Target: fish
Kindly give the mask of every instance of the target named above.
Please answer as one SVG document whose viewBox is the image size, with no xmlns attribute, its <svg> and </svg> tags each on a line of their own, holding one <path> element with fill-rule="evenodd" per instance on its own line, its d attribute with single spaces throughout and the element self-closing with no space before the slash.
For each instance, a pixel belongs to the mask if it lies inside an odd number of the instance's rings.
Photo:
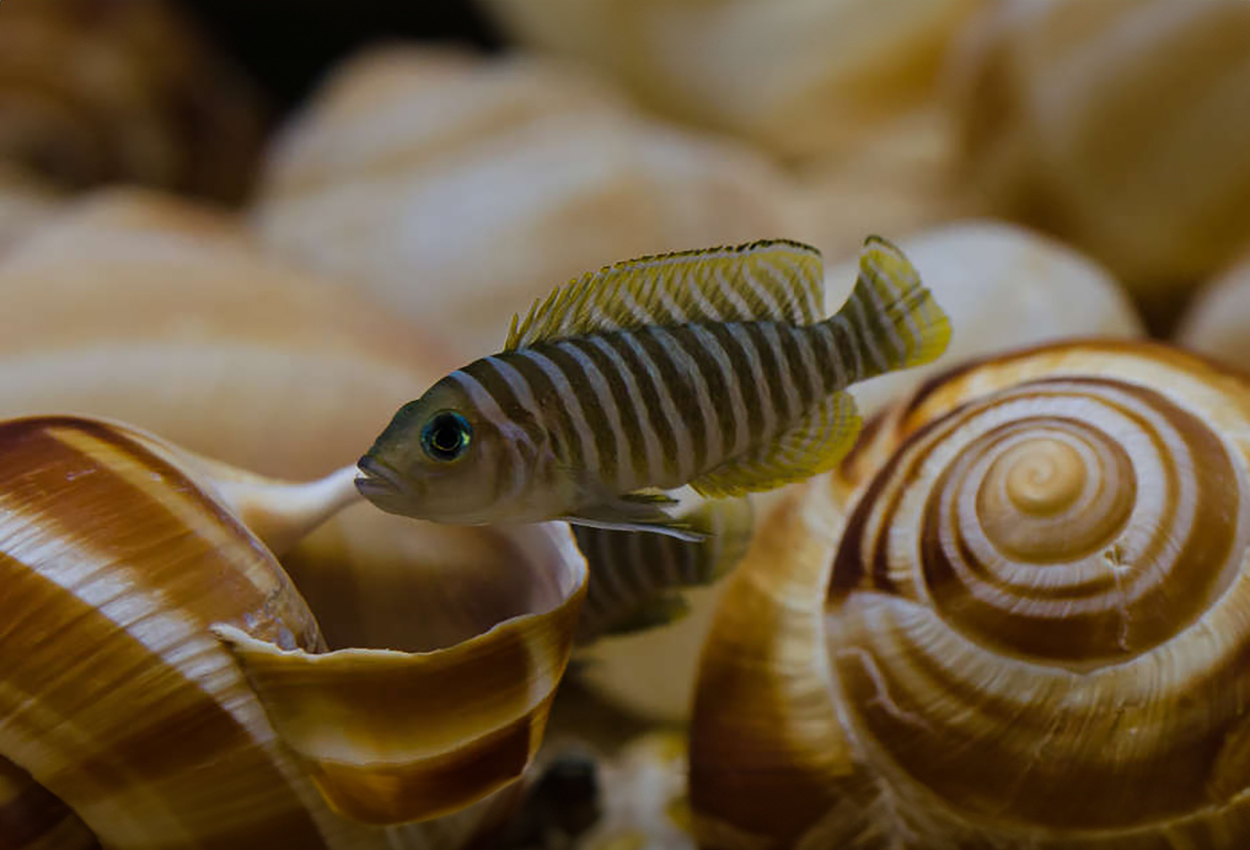
<svg viewBox="0 0 1250 850">
<path fill-rule="evenodd" d="M 944 352 L 950 340 L 950 321 L 901 249 L 881 236 L 869 236 L 861 248 L 856 282 L 837 313 L 823 319 L 824 281 L 821 252 L 796 240 L 776 239 L 639 257 L 586 273 L 537 301 L 523 319 L 515 315 L 502 350 L 451 372 L 397 412 L 358 462 L 357 489 L 380 510 L 428 521 L 465 525 L 561 521 L 592 528 L 653 532 L 697 542 L 705 536 L 668 512 L 676 502 L 667 492 L 687 485 L 707 498 L 727 498 L 776 488 L 832 469 L 855 443 L 862 423 L 849 387 L 874 376 L 931 362 Z"/>
<path fill-rule="evenodd" d="M 679 590 L 710 585 L 727 576 L 747 552 L 753 529 L 753 512 L 749 497 L 707 500 L 681 517 L 683 524 L 705 536 L 698 542 L 661 534 L 572 526 L 577 544 L 588 563 L 589 585 L 579 618 L 576 640 L 582 646 L 600 639 L 636 633 L 677 623 L 689 613 L 689 605 Z"/>
</svg>

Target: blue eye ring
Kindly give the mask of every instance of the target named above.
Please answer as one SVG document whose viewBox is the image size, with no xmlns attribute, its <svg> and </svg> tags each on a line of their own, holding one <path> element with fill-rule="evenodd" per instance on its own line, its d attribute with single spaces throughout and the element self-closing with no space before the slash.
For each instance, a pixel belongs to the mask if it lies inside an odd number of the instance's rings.
<svg viewBox="0 0 1250 850">
<path fill-rule="evenodd" d="M 422 448 L 428 458 L 441 463 L 449 463 L 460 459 L 468 449 L 472 440 L 473 428 L 465 417 L 455 411 L 445 410 L 433 414 L 422 428 L 420 438 Z"/>
</svg>

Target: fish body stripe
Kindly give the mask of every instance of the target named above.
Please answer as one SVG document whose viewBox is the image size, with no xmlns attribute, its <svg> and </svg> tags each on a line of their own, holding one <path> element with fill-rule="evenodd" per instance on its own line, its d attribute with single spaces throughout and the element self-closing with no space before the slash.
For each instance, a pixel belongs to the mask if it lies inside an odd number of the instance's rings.
<svg viewBox="0 0 1250 850">
<path fill-rule="evenodd" d="M 801 375 L 801 365 L 797 360 L 797 352 L 786 352 L 790 345 L 784 345 L 776 323 L 761 323 L 755 326 L 764 339 L 764 347 L 776 363 L 780 378 L 780 386 L 785 404 L 784 413 L 785 419 L 794 419 L 800 417 L 806 410 L 808 406 L 805 394 L 801 393 L 797 382 Z"/>
<path fill-rule="evenodd" d="M 666 329 L 667 334 L 693 362 L 697 370 L 695 389 L 703 417 L 705 451 L 700 456 L 700 470 L 706 468 L 707 461 L 714 461 L 728 457 L 731 453 L 736 434 L 735 421 L 736 415 L 727 393 L 727 374 L 715 358 L 713 351 L 708 345 L 709 335 L 700 336 L 698 325 L 683 325 Z"/>
<path fill-rule="evenodd" d="M 682 425 L 688 429 L 694 451 L 691 460 L 691 469 L 696 472 L 707 468 L 708 458 L 717 459 L 723 457 L 723 437 L 718 415 L 712 402 L 704 372 L 703 362 L 707 359 L 700 347 L 687 348 L 670 328 L 654 328 L 650 334 L 668 355 L 678 373 L 684 377 L 683 388 L 686 392 L 679 407 L 679 413 L 682 417 Z"/>
<path fill-rule="evenodd" d="M 653 457 L 648 451 L 647 479 L 654 481 L 669 477 L 665 471 L 665 460 L 671 451 L 675 439 L 673 431 L 674 423 L 669 418 L 660 395 L 660 389 L 653 370 L 649 366 L 650 361 L 639 350 L 636 343 L 628 333 L 612 333 L 594 337 L 613 350 L 626 365 L 626 370 L 632 377 L 643 400 L 646 418 L 645 423 L 661 450 Z M 635 418 L 641 425 L 643 409 L 635 412 Z"/>
<path fill-rule="evenodd" d="M 542 343 L 485 359 L 454 374 L 484 417 L 496 423 L 518 410 L 528 411 L 555 440 L 562 463 L 586 470 L 620 493 L 644 486 L 677 487 L 731 459 L 771 441 L 830 395 L 889 366 L 898 337 L 889 339 L 885 331 L 886 315 L 869 318 L 873 308 L 866 297 L 828 320 L 803 327 L 784 322 L 688 323 L 615 331 Z M 512 490 L 525 485 L 515 475 L 522 467 L 522 456 L 513 453 Z"/>
<path fill-rule="evenodd" d="M 799 385 L 800 396 L 805 410 L 809 409 L 828 394 L 825 381 L 821 373 L 814 350 L 814 332 L 807 328 L 798 328 L 782 325 L 779 329 L 791 371 Z"/>
<path fill-rule="evenodd" d="M 533 349 L 521 349 L 500 356 L 523 377 L 533 401 L 532 409 L 545 429 L 547 438 L 561 464 L 575 468 L 594 469 L 588 463 L 586 448 L 569 408 L 554 379 L 533 357 Z M 589 440 L 589 448 L 593 451 L 593 440 Z"/>
<path fill-rule="evenodd" d="M 593 467 L 606 480 L 615 480 L 619 458 L 627 458 L 627 439 L 614 428 L 608 410 L 617 411 L 606 383 L 585 357 L 575 350 L 571 351 L 556 343 L 537 347 L 531 350 L 548 361 L 563 378 L 563 384 L 559 388 L 562 395 L 572 395 L 567 403 L 572 405 L 587 429 L 586 437 L 593 443 L 597 464 Z"/>
<path fill-rule="evenodd" d="M 649 464 L 647 435 L 648 429 L 636 426 L 635 417 L 635 397 L 638 390 L 627 385 L 632 376 L 610 349 L 605 350 L 588 338 L 575 338 L 558 344 L 559 348 L 582 360 L 583 371 L 598 376 L 597 392 L 603 409 L 616 438 L 615 442 L 618 467 L 624 465 L 644 477 Z M 658 446 L 654 446 L 657 460 L 659 462 Z M 640 400 L 636 408 L 642 406 Z"/>
<path fill-rule="evenodd" d="M 651 407 L 645 399 L 639 380 L 623 355 L 601 335 L 576 340 L 599 354 L 610 367 L 610 373 L 620 379 L 628 398 L 621 402 L 624 425 L 631 438 L 631 446 L 634 450 L 632 468 L 643 481 L 651 476 L 651 470 L 662 470 L 664 450 L 656 428 L 648 427 Z M 662 416 L 657 396 L 653 407 Z M 641 445 L 641 455 L 636 451 Z"/>
<path fill-rule="evenodd" d="M 750 443 L 749 414 L 733 365 L 716 335 L 707 326 L 691 325 L 682 329 L 698 341 L 708 356 L 707 363 L 709 367 L 704 374 L 709 383 L 709 393 L 722 421 L 724 457 L 731 457 L 746 449 Z"/>
<path fill-rule="evenodd" d="M 729 329 L 729 325 L 706 325 L 699 329 L 711 335 L 729 368 L 726 377 L 731 389 L 737 414 L 743 417 L 740 422 L 733 453 L 737 454 L 749 447 L 757 436 L 763 432 L 764 424 L 763 412 L 758 402 L 757 394 L 751 390 L 749 377 L 751 373 L 749 358 Z"/>
<path fill-rule="evenodd" d="M 571 426 L 564 436 L 570 442 L 575 444 L 581 455 L 581 467 L 588 469 L 600 469 L 604 459 L 600 457 L 595 430 L 591 425 L 584 403 L 576 391 L 569 375 L 539 347 L 517 350 L 518 361 L 527 361 L 536 366 L 547 379 L 552 389 L 554 399 L 565 414 L 566 422 Z"/>
<path fill-rule="evenodd" d="M 494 368 L 490 364 L 479 361 L 464 369 L 454 371 L 449 377 L 460 386 L 476 409 L 479 416 L 490 422 L 504 435 L 511 435 L 511 439 L 504 440 L 507 451 L 504 457 L 504 468 L 496 478 L 502 488 L 507 481 L 506 487 L 497 494 L 499 498 L 513 498 L 520 494 L 526 486 L 528 467 L 525 459 L 527 454 L 532 458 L 535 454 L 532 444 L 528 453 L 524 450 L 530 439 L 516 423 L 515 417 L 506 413 L 508 388 L 505 380 L 501 387 L 486 370 Z M 471 369 L 481 375 L 484 381 L 472 374 Z"/>
<path fill-rule="evenodd" d="M 491 356 L 481 360 L 466 369 L 492 392 L 500 406 L 506 412 L 512 410 L 512 404 L 531 417 L 535 417 L 539 408 L 530 386 L 522 374 L 505 357 Z M 473 369 L 479 364 L 488 365 L 491 370 L 483 375 Z M 503 383 L 502 387 L 487 376 L 497 376 Z"/>
<path fill-rule="evenodd" d="M 689 462 L 694 449 L 688 428 L 684 427 L 674 394 L 675 387 L 682 380 L 665 351 L 643 329 L 639 332 L 623 331 L 607 335 L 610 339 L 619 340 L 636 358 L 637 378 L 653 386 L 660 408 L 660 417 L 651 417 L 651 422 L 662 424 L 665 434 L 661 439 L 666 449 L 661 458 L 663 466 L 649 483 L 659 487 L 680 486 L 694 474 Z"/>
<path fill-rule="evenodd" d="M 864 363 L 858 346 L 854 344 L 851 327 L 845 316 L 838 314 L 815 327 L 821 338 L 833 350 L 825 361 L 827 369 L 831 364 L 836 372 L 836 378 L 840 388 L 844 388 L 856 382 L 865 372 Z"/>
<path fill-rule="evenodd" d="M 767 440 L 775 434 L 778 424 L 777 412 L 773 400 L 773 388 L 775 384 L 771 383 L 757 346 L 745 324 L 733 323 L 724 326 L 732 343 L 740 350 L 746 364 L 746 370 L 740 374 L 739 381 L 748 381 L 745 388 L 748 392 L 743 393 L 750 399 L 749 405 L 759 412 L 761 425 L 758 430 L 753 430 L 753 442 Z"/>
<path fill-rule="evenodd" d="M 871 361 L 870 370 L 873 374 L 887 371 L 889 360 L 880 347 L 881 331 L 875 326 L 873 311 L 860 298 L 853 296 L 847 301 L 852 327 L 852 338 L 859 337 L 859 347 L 868 355 L 867 359 Z M 846 308 L 842 312 L 847 313 Z"/>
</svg>

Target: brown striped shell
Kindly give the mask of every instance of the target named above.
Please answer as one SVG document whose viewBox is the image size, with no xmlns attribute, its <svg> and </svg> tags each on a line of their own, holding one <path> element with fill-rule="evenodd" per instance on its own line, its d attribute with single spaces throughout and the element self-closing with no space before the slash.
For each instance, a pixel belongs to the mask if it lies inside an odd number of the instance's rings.
<svg viewBox="0 0 1250 850">
<path fill-rule="evenodd" d="M 355 496 L 349 469 L 305 486 L 269 481 L 193 455 L 124 425 L 80 418 L 44 417 L 0 422 L 0 711 L 0 847 L 220 848 L 455 848 L 479 838 L 514 806 L 518 779 L 540 743 L 548 709 L 568 657 L 585 581 L 585 565 L 564 525 L 534 526 L 510 532 L 466 529 L 458 545 L 435 532 L 426 535 L 444 565 L 459 567 L 461 590 L 476 576 L 476 593 L 494 604 L 443 597 L 433 581 L 410 603 L 413 617 L 437 607 L 460 617 L 457 630 L 443 629 L 422 652 L 329 646 L 309 605 L 273 555 Z M 420 565 L 422 546 L 408 553 Z"/>
<path fill-rule="evenodd" d="M 787 496 L 730 583 L 703 658 L 691 738 L 691 795 L 701 842 L 705 847 L 986 848 L 1240 848 L 1250 842 L 1249 625 L 1244 614 L 1250 594 L 1250 382 L 1177 350 L 1147 343 L 1071 342 L 989 359 L 939 377 L 879 420 L 837 476 L 813 480 Z"/>
<path fill-rule="evenodd" d="M 26 167 L 71 191 L 108 183 L 129 183 L 160 187 L 231 202 L 240 201 L 248 188 L 262 141 L 264 118 L 260 95 L 224 55 L 218 54 L 191 18 L 172 3 L 141 0 L 43 0 L 33 3 L 5 3 L 0 11 L 0 159 Z"/>
</svg>

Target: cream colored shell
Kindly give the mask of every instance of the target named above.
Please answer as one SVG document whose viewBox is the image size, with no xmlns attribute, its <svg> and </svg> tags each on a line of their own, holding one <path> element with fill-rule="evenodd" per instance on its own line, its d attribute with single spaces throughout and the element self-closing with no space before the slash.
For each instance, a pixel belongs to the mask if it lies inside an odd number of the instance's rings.
<svg viewBox="0 0 1250 850">
<path fill-rule="evenodd" d="M 309 605 L 266 547 L 288 545 L 345 503 L 356 499 L 350 469 L 309 485 L 287 485 L 228 468 L 122 425 L 78 418 L 48 417 L 0 422 L 0 550 L 5 591 L 0 650 L 0 846 L 147 848 L 458 848 L 485 837 L 516 804 L 519 778 L 541 742 L 548 709 L 568 657 L 585 582 L 585 565 L 564 525 L 533 526 L 511 532 L 472 529 L 456 540 L 429 528 L 411 558 L 419 574 L 425 548 L 474 589 L 471 597 L 443 597 L 436 581 L 412 597 L 411 616 L 439 607 L 448 612 L 425 631 L 421 652 L 328 644 Z M 266 530 L 264 543 L 241 520 Z"/>
<path fill-rule="evenodd" d="M 948 353 L 934 365 L 877 378 L 851 389 L 866 416 L 909 391 L 935 372 L 967 358 L 988 356 L 1013 346 L 1077 336 L 1133 337 L 1142 334 L 1141 325 L 1126 295 L 1102 267 L 1060 244 L 1014 226 L 989 222 L 966 222 L 933 229 L 899 241 L 950 318 L 954 330 Z M 588 666 L 583 676 L 595 690 L 647 717 L 672 721 L 688 718 L 697 660 L 722 591 L 721 586 L 689 592 L 692 613 L 670 628 L 602 642 L 588 652 L 598 663 Z M 849 293 L 856 272 L 853 262 L 826 266 L 826 311 L 835 311 Z M 762 508 L 777 496 L 763 493 L 755 502 Z"/>
<path fill-rule="evenodd" d="M 50 185 L 32 173 L 10 164 L 0 164 L 0 255 L 36 230 L 53 215 L 62 202 L 58 192 Z"/>
<path fill-rule="evenodd" d="M 114 418 L 147 428 L 186 447 L 263 474 L 296 479 L 319 476 L 357 460 L 396 409 L 459 363 L 381 308 L 331 282 L 283 266 L 257 251 L 236 219 L 210 208 L 146 190 L 114 189 L 86 195 L 0 259 L 0 288 L 13 308 L 0 313 L 0 416 L 70 412 Z"/>
<path fill-rule="evenodd" d="M 995 211 L 1048 229 L 1102 261 L 1149 301 L 1168 303 L 1229 262 L 1250 240 L 1250 120 L 1250 5 L 1234 0 L 1182 4 L 1160 0 L 1108 0 L 1092 3 L 1075 0 L 1014 0 L 992 6 L 972 24 L 951 55 L 950 98 L 959 127 L 965 180 L 976 185 Z"/>
<path fill-rule="evenodd" d="M 710 3 L 693 0 L 491 0 L 486 4 L 511 35 L 529 47 L 574 57 L 618 80 L 647 105 L 677 119 L 741 136 L 787 158 L 845 152 L 864 145 L 883 123 L 921 102 L 929 92 L 947 40 L 969 14 L 984 4 L 978 0 L 908 0 L 886 4 L 869 0 L 772 0 L 766 3 Z"/>
<path fill-rule="evenodd" d="M 1234 367 L 1250 370 L 1250 302 L 1250 254 L 1246 254 L 1200 290 L 1181 319 L 1174 336 L 1175 342 L 1200 353 L 1217 358 Z"/>
<path fill-rule="evenodd" d="M 381 302 L 467 360 L 501 348 L 512 316 L 574 277 L 623 257 L 786 234 L 789 185 L 765 159 L 726 141 L 700 137 L 641 118 L 610 92 L 557 63 L 522 57 L 485 61 L 414 48 L 390 48 L 356 57 L 338 68 L 270 151 L 253 212 L 256 231 L 274 255 L 334 277 Z"/>
<path fill-rule="evenodd" d="M 691 797 L 699 839 L 705 847 L 1081 848 L 1243 847 L 1250 838 L 1250 761 L 1246 755 L 1245 595 L 1250 592 L 1250 383 L 1217 367 L 1161 345 L 1102 342 L 1060 344 L 984 360 L 937 378 L 881 419 L 841 472 L 792 491 L 729 584 L 703 657 L 692 730 Z"/>
</svg>

